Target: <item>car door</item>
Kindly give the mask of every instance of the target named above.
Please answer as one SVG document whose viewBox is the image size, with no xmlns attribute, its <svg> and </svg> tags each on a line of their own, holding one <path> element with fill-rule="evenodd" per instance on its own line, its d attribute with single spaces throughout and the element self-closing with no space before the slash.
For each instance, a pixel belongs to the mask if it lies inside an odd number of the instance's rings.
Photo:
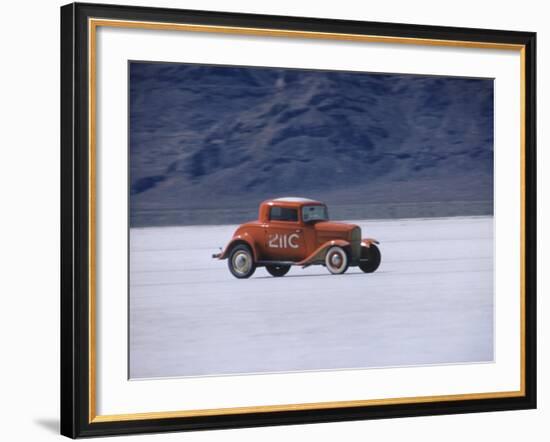
<svg viewBox="0 0 550 442">
<path fill-rule="evenodd" d="M 288 208 L 277 206 L 270 207 L 269 220 L 265 233 L 265 242 L 264 247 L 267 260 L 284 261 L 299 261 L 305 258 L 305 243 L 303 227 L 299 220 L 297 208 Z"/>
</svg>

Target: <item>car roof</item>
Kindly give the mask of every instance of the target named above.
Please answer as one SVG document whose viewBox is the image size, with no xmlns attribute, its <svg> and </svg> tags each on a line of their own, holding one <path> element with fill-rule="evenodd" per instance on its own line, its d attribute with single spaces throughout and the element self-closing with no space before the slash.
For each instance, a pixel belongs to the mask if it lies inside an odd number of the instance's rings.
<svg viewBox="0 0 550 442">
<path fill-rule="evenodd" d="M 319 201 L 307 198 L 299 197 L 280 197 L 264 201 L 262 204 L 275 205 L 279 205 L 294 206 L 298 207 L 307 204 L 325 204 Z"/>
</svg>

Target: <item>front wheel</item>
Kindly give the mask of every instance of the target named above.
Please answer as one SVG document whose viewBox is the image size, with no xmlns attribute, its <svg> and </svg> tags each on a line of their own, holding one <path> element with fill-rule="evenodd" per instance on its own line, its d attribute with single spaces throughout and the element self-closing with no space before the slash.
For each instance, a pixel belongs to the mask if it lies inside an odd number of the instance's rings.
<svg viewBox="0 0 550 442">
<path fill-rule="evenodd" d="M 240 279 L 249 278 L 255 272 L 256 266 L 251 249 L 247 245 L 239 244 L 234 247 L 231 251 L 228 258 L 228 267 L 233 276 Z"/>
<path fill-rule="evenodd" d="M 359 266 L 362 271 L 366 273 L 371 273 L 377 270 L 380 264 L 381 260 L 381 254 L 379 248 L 375 244 L 371 244 L 370 247 L 362 247 L 361 252 L 361 256 Z"/>
<path fill-rule="evenodd" d="M 343 274 L 347 269 L 349 265 L 348 256 L 345 250 L 338 246 L 332 246 L 327 252 L 325 256 L 325 265 L 329 272 L 333 274 Z"/>
<path fill-rule="evenodd" d="M 288 265 L 266 265 L 266 269 L 272 276 L 277 277 L 281 277 L 285 275 L 290 270 L 290 266 Z"/>
</svg>

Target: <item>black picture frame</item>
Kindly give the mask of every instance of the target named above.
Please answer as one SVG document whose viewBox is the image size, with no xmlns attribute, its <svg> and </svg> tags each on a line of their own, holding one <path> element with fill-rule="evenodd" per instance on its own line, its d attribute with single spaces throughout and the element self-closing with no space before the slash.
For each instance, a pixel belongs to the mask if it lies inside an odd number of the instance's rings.
<svg viewBox="0 0 550 442">
<path fill-rule="evenodd" d="M 121 434 L 231 428 L 415 416 L 536 408 L 536 33 L 525 32 L 322 19 L 140 7 L 72 3 L 61 8 L 61 304 L 61 434 L 72 438 Z M 519 396 L 403 403 L 315 409 L 306 409 L 188 417 L 155 417 L 133 420 L 94 421 L 91 409 L 94 405 L 90 392 L 93 384 L 90 373 L 90 288 L 90 257 L 92 253 L 88 232 L 90 228 L 90 160 L 88 148 L 89 132 L 89 29 L 88 22 L 90 18 L 251 28 L 420 39 L 517 45 L 523 47 L 524 89 L 524 260 L 523 285 L 524 297 L 523 320 L 524 394 Z"/>
</svg>

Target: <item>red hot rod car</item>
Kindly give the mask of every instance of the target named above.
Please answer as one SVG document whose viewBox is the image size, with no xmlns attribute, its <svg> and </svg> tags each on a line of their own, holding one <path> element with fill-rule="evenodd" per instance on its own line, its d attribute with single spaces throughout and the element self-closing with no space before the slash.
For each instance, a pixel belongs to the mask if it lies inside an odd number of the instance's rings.
<svg viewBox="0 0 550 442">
<path fill-rule="evenodd" d="M 212 256 L 218 259 L 227 259 L 230 272 L 237 278 L 249 278 L 257 267 L 264 266 L 270 274 L 277 277 L 284 276 L 292 266 L 324 265 L 332 274 L 342 274 L 351 266 L 357 266 L 365 273 L 372 273 L 379 267 L 381 256 L 375 239 L 361 237 L 361 229 L 357 225 L 329 221 L 327 208 L 324 203 L 305 198 L 285 197 L 265 201 L 260 204 L 258 220 L 242 224 L 236 230 L 232 238 L 223 251 Z"/>
</svg>

